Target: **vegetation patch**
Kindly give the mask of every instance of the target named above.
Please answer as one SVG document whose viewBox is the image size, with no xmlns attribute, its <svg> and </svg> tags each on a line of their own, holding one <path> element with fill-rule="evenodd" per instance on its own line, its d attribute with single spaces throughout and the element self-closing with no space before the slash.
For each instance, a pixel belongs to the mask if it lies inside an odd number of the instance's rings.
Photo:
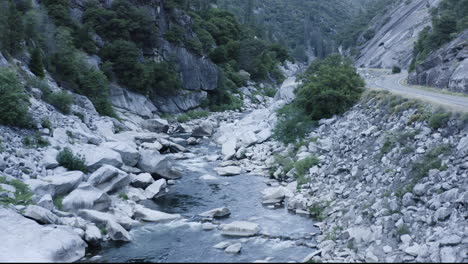
<svg viewBox="0 0 468 264">
<path fill-rule="evenodd" d="M 450 145 L 444 145 L 446 144 L 435 147 L 424 155 L 419 161 L 413 164 L 409 173 L 410 178 L 409 181 L 403 183 L 403 186 L 396 192 L 396 196 L 401 198 L 407 193 L 412 191 L 415 185 L 422 179 L 427 176 L 430 170 L 434 169 L 441 170 L 441 171 L 446 169 L 441 160 L 438 156 L 448 154 L 451 150 Z"/>
<path fill-rule="evenodd" d="M 3 125 L 30 128 L 32 125 L 32 120 L 28 111 L 28 105 L 29 103 L 28 98 L 19 79 L 15 73 L 7 68 L 0 68 L 0 124 Z"/>
<path fill-rule="evenodd" d="M 210 112 L 201 110 L 202 111 L 190 111 L 181 115 L 177 116 L 177 121 L 181 123 L 184 123 L 194 119 L 197 119 L 206 117 L 210 116 Z"/>
<path fill-rule="evenodd" d="M 85 173 L 89 172 L 88 171 L 84 158 L 79 156 L 74 155 L 71 149 L 67 147 L 58 153 L 58 154 L 56 158 L 59 165 L 64 167 L 71 171 L 81 171 Z"/>
<path fill-rule="evenodd" d="M 435 113 L 429 118 L 428 123 L 429 127 L 430 127 L 433 129 L 438 129 L 443 127 L 447 125 L 448 121 L 450 120 L 451 114 L 447 112 L 440 111 Z"/>
<path fill-rule="evenodd" d="M 17 205 L 22 205 L 26 206 L 30 204 L 32 204 L 32 194 L 30 190 L 28 185 L 21 181 L 16 179 L 9 181 L 4 177 L 0 177 L 0 183 L 3 184 L 7 184 L 13 186 L 16 190 L 14 194 L 14 198 L 11 198 L 7 196 L 4 196 L 0 197 L 0 204 L 4 206 L 4 207 L 10 204 Z M 0 190 L 1 192 L 1 188 L 0 186 Z"/>
</svg>

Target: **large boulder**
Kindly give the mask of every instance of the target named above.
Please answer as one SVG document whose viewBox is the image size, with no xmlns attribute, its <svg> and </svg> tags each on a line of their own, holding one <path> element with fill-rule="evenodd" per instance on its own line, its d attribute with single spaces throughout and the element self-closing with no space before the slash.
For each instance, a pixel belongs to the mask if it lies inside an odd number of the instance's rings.
<svg viewBox="0 0 468 264">
<path fill-rule="evenodd" d="M 292 197 L 293 193 L 288 189 L 284 187 L 280 186 L 281 187 L 275 187 L 267 188 L 262 191 L 264 203 L 275 203 L 280 202 L 286 197 Z"/>
<path fill-rule="evenodd" d="M 257 235 L 260 231 L 261 230 L 259 225 L 255 223 L 242 221 L 236 221 L 229 224 L 225 224 L 222 228 L 222 235 L 235 236 L 252 236 Z"/>
<path fill-rule="evenodd" d="M 86 244 L 70 227 L 64 226 L 54 226 L 52 225 L 42 226 L 32 220 L 28 219 L 9 209 L 0 208 L 0 236 L 1 240 L 0 247 L 0 262 L 74 262 L 84 257 L 85 253 Z"/>
<path fill-rule="evenodd" d="M 93 210 L 86 209 L 78 211 L 78 215 L 84 219 L 95 223 L 98 227 L 102 227 L 106 228 L 107 232 L 108 232 L 111 239 L 121 241 L 131 241 L 132 237 L 128 231 L 121 225 L 126 223 L 118 222 L 117 218 L 111 214 L 100 212 Z M 127 226 L 127 230 L 131 228 L 131 226 Z"/>
<path fill-rule="evenodd" d="M 135 208 L 135 215 L 134 213 L 135 218 L 143 221 L 152 222 L 160 222 L 173 220 L 181 218 L 181 215 L 177 214 L 169 214 L 149 209 L 144 207 L 138 204 Z"/>
<path fill-rule="evenodd" d="M 47 169 L 53 169 L 59 166 L 59 164 L 56 159 L 57 154 L 59 153 L 58 150 L 57 150 L 53 148 L 50 148 L 45 151 L 41 164 Z"/>
<path fill-rule="evenodd" d="M 104 147 L 98 147 L 91 145 L 80 145 L 82 146 L 72 147 L 75 153 L 82 156 L 85 160 L 87 166 L 90 171 L 94 171 L 98 169 L 104 165 L 110 165 L 119 168 L 123 166 L 123 161 L 121 155 L 117 152 L 111 149 Z"/>
<path fill-rule="evenodd" d="M 218 218 L 225 217 L 231 214 L 230 210 L 226 207 L 222 207 L 220 208 L 216 208 L 199 214 L 199 216 L 213 218 Z"/>
<path fill-rule="evenodd" d="M 129 185 L 131 181 L 130 176 L 125 172 L 112 166 L 108 165 L 104 165 L 89 176 L 88 183 L 102 190 L 107 193 L 115 192 Z"/>
<path fill-rule="evenodd" d="M 91 209 L 100 211 L 104 211 L 108 210 L 112 202 L 109 196 L 105 192 L 101 190 L 96 188 L 89 184 L 85 183 L 82 184 L 63 199 L 62 204 L 64 209 L 68 211 L 76 211 L 80 209 Z"/>
<path fill-rule="evenodd" d="M 163 133 L 167 133 L 167 132 L 169 128 L 169 124 L 167 120 L 163 119 L 155 118 L 156 119 L 151 119 L 145 120 L 142 124 L 142 128 L 152 132 Z"/>
<path fill-rule="evenodd" d="M 80 171 L 73 171 L 60 174 L 49 176 L 39 179 L 31 179 L 25 181 L 29 186 L 32 191 L 37 194 L 42 195 L 49 194 L 53 196 L 58 195 L 63 195 L 68 193 L 77 187 L 83 180 L 85 175 Z"/>
<path fill-rule="evenodd" d="M 236 166 L 229 166 L 225 167 L 220 167 L 213 169 L 221 176 L 231 176 L 238 175 L 242 173 L 242 169 L 240 167 Z"/>
<path fill-rule="evenodd" d="M 123 88 L 114 83 L 110 85 L 110 98 L 113 105 L 119 108 L 127 110 L 142 117 L 151 118 L 153 117 L 155 112 L 157 112 L 157 109 L 151 101 L 145 96 L 141 94 L 136 93 Z"/>
<path fill-rule="evenodd" d="M 60 220 L 58 216 L 57 216 L 49 210 L 45 208 L 35 205 L 30 205 L 28 206 L 27 206 L 24 212 L 24 216 L 34 220 L 41 224 L 59 224 Z"/>
<path fill-rule="evenodd" d="M 139 153 L 137 149 L 137 145 L 133 142 L 129 141 L 116 141 L 112 142 L 106 142 L 101 144 L 100 146 L 106 148 L 111 149 L 117 152 L 121 155 L 122 160 L 124 164 L 133 167 L 134 165 L 135 167 L 138 162 L 140 154 Z"/>
<path fill-rule="evenodd" d="M 212 123 L 208 121 L 203 121 L 200 125 L 195 128 L 192 133 L 192 136 L 196 137 L 211 136 L 213 133 L 214 128 Z"/>
<path fill-rule="evenodd" d="M 165 179 L 159 179 L 145 189 L 145 195 L 147 199 L 152 199 L 158 197 L 165 189 L 167 185 Z"/>
<path fill-rule="evenodd" d="M 236 153 L 236 149 L 237 139 L 234 137 L 225 142 L 222 146 L 222 154 L 224 155 L 224 159 L 227 160 L 231 159 Z"/>
<path fill-rule="evenodd" d="M 161 155 L 158 151 L 144 150 L 140 150 L 140 159 L 137 165 L 139 169 L 140 169 L 144 172 L 157 175 L 167 179 L 178 179 L 182 176 L 180 172 L 174 168 L 172 161 L 170 157 L 166 155 Z"/>
<path fill-rule="evenodd" d="M 150 173 L 141 173 L 137 175 L 131 175 L 132 181 L 131 180 L 131 185 L 137 188 L 145 188 L 154 183 L 154 180 Z"/>
</svg>

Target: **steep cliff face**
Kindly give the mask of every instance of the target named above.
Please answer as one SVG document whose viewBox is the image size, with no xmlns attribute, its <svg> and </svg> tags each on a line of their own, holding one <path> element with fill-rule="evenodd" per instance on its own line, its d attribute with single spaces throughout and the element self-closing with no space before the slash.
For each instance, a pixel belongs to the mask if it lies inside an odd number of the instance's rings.
<svg viewBox="0 0 468 264">
<path fill-rule="evenodd" d="M 399 66 L 403 68 L 407 68 L 411 62 L 413 47 L 420 31 L 430 24 L 430 16 L 429 12 L 430 8 L 437 6 L 440 0 L 414 0 L 408 4 L 406 0 L 398 5 L 390 12 L 386 16 L 374 18 L 370 27 L 375 33 L 374 37 L 359 47 L 359 55 L 357 56 L 356 65 L 361 67 L 382 68 L 390 68 L 395 65 Z"/>
<path fill-rule="evenodd" d="M 159 112 L 176 113 L 184 112 L 197 107 L 207 99 L 207 91 L 212 91 L 217 88 L 218 76 L 218 68 L 209 58 L 195 54 L 184 47 L 177 46 L 165 39 L 165 34 L 173 24 L 183 25 L 185 29 L 191 29 L 193 23 L 191 17 L 184 12 L 176 9 L 172 16 L 166 7 L 168 1 L 160 0 L 135 0 L 130 2 L 143 9 L 150 15 L 156 35 L 155 40 L 148 46 L 143 49 L 144 55 L 158 61 L 167 61 L 173 64 L 175 69 L 179 76 L 183 88 L 170 95 L 154 95 L 150 99 Z M 152 106 L 142 112 L 139 105 L 148 105 L 146 98 L 132 91 L 122 91 L 114 87 L 111 100 L 114 106 L 120 107 L 125 106 L 125 109 L 146 117 L 151 113 Z M 88 0 L 72 0 L 72 13 L 76 20 L 80 22 Z M 101 0 L 100 3 L 103 7 L 109 8 L 113 1 Z M 129 102 L 129 94 L 133 94 L 133 101 Z M 190 30 L 185 34 L 192 35 L 196 34 Z"/>
<path fill-rule="evenodd" d="M 468 30 L 465 30 L 462 34 L 452 41 L 448 43 L 428 56 L 422 63 L 417 66 L 415 71 L 411 73 L 408 79 L 409 84 L 423 85 L 435 87 L 443 89 L 447 89 L 454 92 L 467 93 L 468 95 Z"/>
</svg>

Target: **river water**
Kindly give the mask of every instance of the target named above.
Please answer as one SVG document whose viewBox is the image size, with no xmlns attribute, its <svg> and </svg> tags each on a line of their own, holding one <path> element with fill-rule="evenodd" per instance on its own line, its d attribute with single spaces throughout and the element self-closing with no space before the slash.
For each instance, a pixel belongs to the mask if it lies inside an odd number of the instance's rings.
<svg viewBox="0 0 468 264">
<path fill-rule="evenodd" d="M 190 147 L 190 151 L 195 154 L 193 158 L 178 161 L 178 166 L 183 167 L 185 171 L 182 179 L 178 180 L 176 184 L 169 186 L 169 193 L 153 201 L 147 201 L 143 203 L 147 207 L 169 213 L 177 213 L 182 215 L 184 219 L 161 224 L 147 223 L 135 228 L 131 232 L 135 239 L 131 243 L 106 245 L 90 260 L 102 262 L 250 262 L 272 258 L 270 262 L 300 261 L 315 249 L 309 247 L 315 243 L 314 233 L 318 232 L 311 219 L 290 213 L 284 207 L 272 209 L 262 206 L 262 196 L 261 191 L 267 187 L 266 182 L 267 178 L 257 175 L 245 174 L 229 177 L 218 177 L 218 180 L 210 181 L 200 180 L 199 177 L 206 174 L 218 176 L 213 169 L 219 161 L 209 162 L 206 157 L 212 155 L 219 154 L 220 150 L 211 140 L 205 138 L 200 145 Z M 221 235 L 218 229 L 208 231 L 202 230 L 201 224 L 195 216 L 200 213 L 223 206 L 229 207 L 231 213 L 230 217 L 218 220 L 222 223 L 229 223 L 233 221 L 248 221 L 257 223 L 262 227 L 261 235 L 249 238 L 227 237 Z M 214 245 L 223 241 L 242 242 L 242 249 L 240 254 L 227 254 L 222 250 L 213 248 Z"/>
</svg>

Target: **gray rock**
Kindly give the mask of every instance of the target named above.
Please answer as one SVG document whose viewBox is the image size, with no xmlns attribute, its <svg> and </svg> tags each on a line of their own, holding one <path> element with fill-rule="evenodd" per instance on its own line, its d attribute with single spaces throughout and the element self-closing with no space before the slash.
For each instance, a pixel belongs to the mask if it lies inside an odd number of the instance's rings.
<svg viewBox="0 0 468 264">
<path fill-rule="evenodd" d="M 45 166 L 46 169 L 53 169 L 59 166 L 59 164 L 56 159 L 58 152 L 59 154 L 58 150 L 51 148 L 49 148 L 44 154 L 43 158 L 41 162 L 42 165 Z"/>
<path fill-rule="evenodd" d="M 413 193 L 418 196 L 421 196 L 425 194 L 426 193 L 429 186 L 426 184 L 416 184 L 414 188 L 413 189 Z"/>
<path fill-rule="evenodd" d="M 159 179 L 153 183 L 145 189 L 145 195 L 147 199 L 153 199 L 160 196 L 164 191 L 167 185 L 166 180 L 164 179 Z"/>
<path fill-rule="evenodd" d="M 86 244 L 70 227 L 62 226 L 51 226 L 53 225 L 41 226 L 34 221 L 26 218 L 9 209 L 0 208 L 0 231 L 1 241 L 0 262 L 74 262 L 84 257 L 85 253 Z"/>
<path fill-rule="evenodd" d="M 76 211 L 82 209 L 90 209 L 100 211 L 105 211 L 109 210 L 112 202 L 110 198 L 104 191 L 100 190 L 89 184 L 86 183 L 81 185 L 64 198 L 62 202 L 63 208 L 68 211 Z"/>
<path fill-rule="evenodd" d="M 237 141 L 236 138 L 231 138 L 222 145 L 222 151 L 221 149 L 222 154 L 226 157 L 223 159 L 228 160 L 235 156 L 236 152 L 236 145 Z"/>
<path fill-rule="evenodd" d="M 105 165 L 109 165 L 118 168 L 122 167 L 123 163 L 121 155 L 117 152 L 111 149 L 102 147 L 88 146 L 88 148 L 86 145 L 76 148 L 76 152 L 82 155 L 86 161 L 87 166 L 90 171 L 94 171 Z"/>
<path fill-rule="evenodd" d="M 52 210 L 54 207 L 52 196 L 49 194 L 45 194 L 47 195 L 42 196 L 40 200 L 37 202 L 37 206 L 38 205 L 49 210 Z"/>
<path fill-rule="evenodd" d="M 97 187 L 97 188 L 102 190 L 107 193 L 115 192 L 129 185 L 131 181 L 131 179 L 127 173 L 119 169 L 109 165 L 104 165 L 89 176 L 88 183 L 93 186 Z"/>
<path fill-rule="evenodd" d="M 237 221 L 227 224 L 225 224 L 222 228 L 222 235 L 235 236 L 245 236 L 245 237 L 257 235 L 260 231 L 261 230 L 259 225 L 255 223 L 248 222 L 242 221 Z"/>
<path fill-rule="evenodd" d="M 135 215 L 134 213 L 135 218 L 143 221 L 152 222 L 161 222 L 175 220 L 181 218 L 181 215 L 177 214 L 169 214 L 162 212 L 149 209 L 144 207 L 138 204 L 135 208 Z"/>
<path fill-rule="evenodd" d="M 133 238 L 132 237 L 129 232 L 125 230 L 122 226 L 115 221 L 108 221 L 106 224 L 106 229 L 109 235 L 112 240 L 121 241 L 132 241 Z"/>
<path fill-rule="evenodd" d="M 125 165 L 133 167 L 134 166 L 138 163 L 140 154 L 137 149 L 137 148 L 136 144 L 130 141 L 124 142 L 126 141 L 118 141 L 114 142 L 106 142 L 101 144 L 100 146 L 106 148 L 111 149 L 117 152 L 121 155 L 122 160 Z"/>
<path fill-rule="evenodd" d="M 225 167 L 218 167 L 214 169 L 220 176 L 231 176 L 238 175 L 242 173 L 242 169 L 240 167 L 234 166 L 229 166 Z"/>
<path fill-rule="evenodd" d="M 216 218 L 221 218 L 227 216 L 231 214 L 230 210 L 226 207 L 222 207 L 220 208 L 216 208 L 199 214 L 199 216 L 205 217 Z"/>
<path fill-rule="evenodd" d="M 233 244 L 229 246 L 225 249 L 225 252 L 231 254 L 236 254 L 240 253 L 242 247 L 241 243 L 237 243 Z"/>
<path fill-rule="evenodd" d="M 145 172 L 152 174 L 156 174 L 166 179 L 178 179 L 182 177 L 181 173 L 173 167 L 172 161 L 170 157 L 166 155 L 162 155 L 155 151 L 145 150 L 140 150 L 140 159 L 138 163 L 138 168 Z"/>
<path fill-rule="evenodd" d="M 402 200 L 403 206 L 405 206 L 406 207 L 415 205 L 414 197 L 412 193 L 407 193 L 403 196 Z"/>
<path fill-rule="evenodd" d="M 91 225 L 91 224 L 86 226 L 85 235 L 84 237 L 85 241 L 92 245 L 98 245 L 99 243 L 102 239 L 102 235 L 100 230 L 95 225 Z"/>
<path fill-rule="evenodd" d="M 198 126 L 193 130 L 192 135 L 192 136 L 196 137 L 211 136 L 213 133 L 213 128 L 214 130 L 212 123 L 208 121 L 203 121 L 200 126 Z"/>
<path fill-rule="evenodd" d="M 443 207 L 436 210 L 435 216 L 438 221 L 443 221 L 450 217 L 451 213 L 451 210 L 449 208 L 445 208 Z"/>
<path fill-rule="evenodd" d="M 453 234 L 454 235 L 445 236 L 439 241 L 441 246 L 453 246 L 457 245 L 461 243 L 462 239 L 460 236 Z"/>
<path fill-rule="evenodd" d="M 221 242 L 213 246 L 214 248 L 219 249 L 224 249 L 231 245 L 231 242 L 227 241 L 223 241 L 225 242 Z"/>
<path fill-rule="evenodd" d="M 34 179 L 26 180 L 25 183 L 29 185 L 30 189 L 35 193 L 41 195 L 49 194 L 53 196 L 58 195 L 63 195 L 68 193 L 77 187 L 81 183 L 84 178 L 84 174 L 80 171 L 73 171 L 60 174 L 45 177 L 40 180 L 38 179 Z"/>
<path fill-rule="evenodd" d="M 167 120 L 157 118 L 155 119 L 151 119 L 145 120 L 142 124 L 142 128 L 146 129 L 152 132 L 163 133 L 167 133 L 168 129 L 169 129 L 169 125 Z"/>
<path fill-rule="evenodd" d="M 83 209 L 78 211 L 78 215 L 84 219 L 93 222 L 97 225 L 101 227 L 105 227 L 109 235 L 113 240 L 126 241 L 131 241 L 132 239 L 131 235 L 127 231 L 121 224 L 126 224 L 127 229 L 131 229 L 131 223 L 122 222 L 122 221 L 118 222 L 118 219 L 114 216 L 110 214 L 96 211 L 94 210 Z"/>
<path fill-rule="evenodd" d="M 150 173 L 142 173 L 137 175 L 132 175 L 132 180 L 131 185 L 137 188 L 145 188 L 154 183 L 154 180 Z"/>
<path fill-rule="evenodd" d="M 49 210 L 45 208 L 35 205 L 28 205 L 25 210 L 24 215 L 24 216 L 32 219 L 36 221 L 41 224 L 59 224 L 60 222 L 59 217 L 54 214 Z"/>
<path fill-rule="evenodd" d="M 440 261 L 443 263 L 452 263 L 456 262 L 457 258 L 456 257 L 456 252 L 453 247 L 442 247 L 440 250 Z"/>
<path fill-rule="evenodd" d="M 157 109 L 148 97 L 131 91 L 123 88 L 114 83 L 110 85 L 110 98 L 113 105 L 119 108 L 127 110 L 142 117 L 151 118 L 153 117 L 155 112 L 157 112 Z"/>
<path fill-rule="evenodd" d="M 464 93 L 468 93 L 468 62 L 466 48 L 466 43 L 468 39 L 468 29 L 459 35 L 459 36 L 430 54 L 425 59 L 421 64 L 416 67 L 416 71 L 411 74 L 408 79 L 409 83 L 413 84 L 429 86 L 445 89 L 456 92 Z"/>
</svg>

